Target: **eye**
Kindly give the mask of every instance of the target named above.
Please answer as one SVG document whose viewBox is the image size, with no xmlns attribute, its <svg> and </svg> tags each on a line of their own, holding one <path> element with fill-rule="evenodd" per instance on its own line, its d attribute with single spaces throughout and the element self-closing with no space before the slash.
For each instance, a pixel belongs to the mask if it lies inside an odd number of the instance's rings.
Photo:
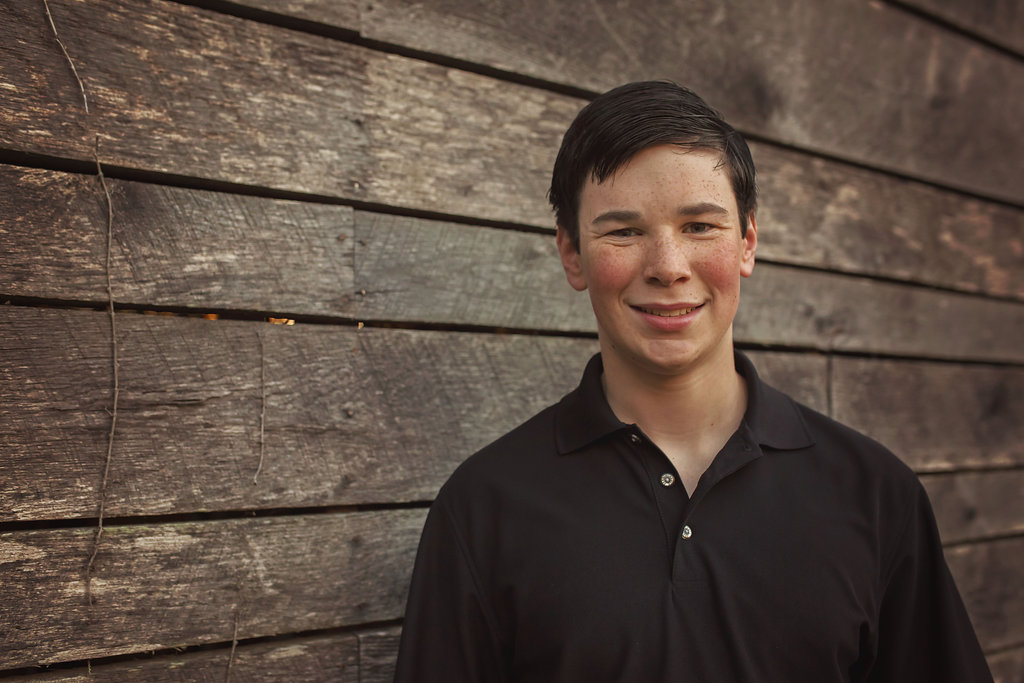
<svg viewBox="0 0 1024 683">
<path fill-rule="evenodd" d="M 709 233 L 714 227 L 712 224 L 696 222 L 687 224 L 684 228 L 684 231 L 690 234 L 697 234 L 697 235 Z"/>
<path fill-rule="evenodd" d="M 613 237 L 618 237 L 622 238 L 635 236 L 638 232 L 635 228 L 629 227 L 612 230 L 608 232 L 607 235 Z"/>
</svg>

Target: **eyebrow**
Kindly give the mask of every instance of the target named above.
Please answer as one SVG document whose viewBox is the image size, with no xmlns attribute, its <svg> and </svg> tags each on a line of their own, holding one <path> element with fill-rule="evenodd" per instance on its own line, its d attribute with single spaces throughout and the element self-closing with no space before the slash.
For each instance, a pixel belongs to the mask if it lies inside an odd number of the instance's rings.
<svg viewBox="0 0 1024 683">
<path fill-rule="evenodd" d="M 677 215 L 687 217 L 711 214 L 724 216 L 729 214 L 727 209 L 713 202 L 702 202 L 694 204 L 682 206 L 677 209 Z M 591 222 L 595 224 L 606 222 L 633 222 L 641 219 L 641 213 L 630 210 L 610 210 L 599 215 Z"/>
</svg>

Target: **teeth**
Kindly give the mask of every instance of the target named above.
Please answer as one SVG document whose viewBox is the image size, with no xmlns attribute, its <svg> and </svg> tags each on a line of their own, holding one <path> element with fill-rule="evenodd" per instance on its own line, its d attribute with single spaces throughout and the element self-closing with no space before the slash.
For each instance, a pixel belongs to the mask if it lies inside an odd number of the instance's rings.
<svg viewBox="0 0 1024 683">
<path fill-rule="evenodd" d="M 691 312 L 697 308 L 697 306 L 684 309 L 668 310 L 655 310 L 643 308 L 639 309 L 648 314 L 655 315 L 661 317 L 678 317 L 683 316 Z"/>
</svg>

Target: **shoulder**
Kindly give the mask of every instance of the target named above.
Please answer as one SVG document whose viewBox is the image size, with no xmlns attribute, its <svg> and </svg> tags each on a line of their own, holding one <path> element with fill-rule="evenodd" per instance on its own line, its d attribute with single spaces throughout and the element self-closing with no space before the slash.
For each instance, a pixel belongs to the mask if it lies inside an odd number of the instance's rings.
<svg viewBox="0 0 1024 683">
<path fill-rule="evenodd" d="M 840 460 L 852 467 L 863 471 L 865 475 L 872 475 L 907 483 L 917 483 L 917 478 L 912 469 L 887 447 L 869 436 L 847 425 L 825 415 L 811 408 L 790 399 L 804 422 L 811 437 L 815 444 L 814 448 L 824 457 Z"/>
<path fill-rule="evenodd" d="M 503 493 L 543 474 L 558 455 L 555 437 L 555 423 L 558 404 L 548 407 L 470 456 L 457 467 L 438 494 L 438 501 L 450 506 L 469 500 L 492 500 Z"/>
</svg>

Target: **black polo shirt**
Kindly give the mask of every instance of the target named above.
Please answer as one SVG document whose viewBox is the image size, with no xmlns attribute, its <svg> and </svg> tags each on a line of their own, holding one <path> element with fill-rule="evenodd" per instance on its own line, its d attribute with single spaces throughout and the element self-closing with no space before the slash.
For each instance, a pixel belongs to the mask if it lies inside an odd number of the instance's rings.
<svg viewBox="0 0 1024 683">
<path fill-rule="evenodd" d="M 973 683 L 992 679 L 944 559 L 930 505 L 914 473 L 881 445 L 799 404 L 759 380 L 750 361 L 737 352 L 736 363 L 748 386 L 748 406 L 742 423 L 688 496 L 668 458 L 636 427 L 617 420 L 601 390 L 601 356 L 592 358 L 577 390 L 464 462 L 442 489 L 428 516 L 417 557 L 400 650 L 397 681 L 456 682 L 466 681 L 595 682 L 606 681 L 795 682 L 864 681 Z"/>
</svg>

